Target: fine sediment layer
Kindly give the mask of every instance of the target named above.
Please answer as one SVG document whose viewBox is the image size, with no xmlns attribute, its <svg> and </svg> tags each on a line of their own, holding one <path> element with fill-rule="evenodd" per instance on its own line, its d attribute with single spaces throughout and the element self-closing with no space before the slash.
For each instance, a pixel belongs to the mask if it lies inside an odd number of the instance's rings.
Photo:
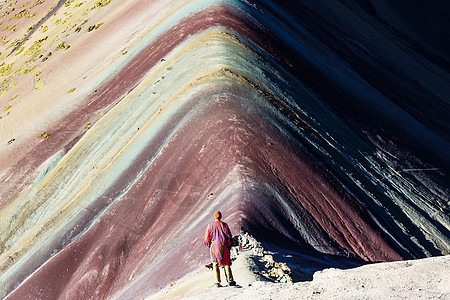
<svg viewBox="0 0 450 300">
<path fill-rule="evenodd" d="M 3 84 L 0 182 L 0 265 L 1 295 L 14 299 L 43 297 L 57 299 L 146 297 L 204 263 L 208 258 L 202 242 L 204 227 L 215 210 L 222 211 L 234 234 L 243 229 L 263 241 L 296 250 L 312 257 L 340 257 L 350 265 L 357 263 L 409 259 L 449 253 L 448 186 L 448 109 L 449 81 L 445 46 L 436 42 L 440 36 L 428 37 L 404 28 L 416 28 L 409 22 L 387 26 L 396 10 L 378 2 L 344 1 L 331 4 L 314 1 L 182 1 L 175 4 L 168 1 L 66 1 L 41 27 L 27 36 L 12 54 L 1 51 Z M 52 0 L 35 6 L 18 0 L 14 5 L 44 18 Z M 5 3 L 1 12 L 12 10 Z M 1 24 L 14 24 L 13 17 Z M 426 9 L 414 2 L 411 7 Z"/>
</svg>

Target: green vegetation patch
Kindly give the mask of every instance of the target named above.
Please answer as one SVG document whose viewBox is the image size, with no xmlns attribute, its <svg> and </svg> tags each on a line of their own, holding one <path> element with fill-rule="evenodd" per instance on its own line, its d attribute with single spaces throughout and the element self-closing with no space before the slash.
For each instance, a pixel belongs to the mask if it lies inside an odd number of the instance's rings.
<svg viewBox="0 0 450 300">
<path fill-rule="evenodd" d="M 45 85 L 41 82 L 38 82 L 35 87 L 34 89 L 37 90 L 41 90 L 44 86 Z"/>
<path fill-rule="evenodd" d="M 97 23 L 99 24 L 89 26 L 88 31 L 89 32 L 90 32 L 97 29 L 104 24 L 102 23 Z"/>
<path fill-rule="evenodd" d="M 94 6 L 90 8 L 90 10 L 97 9 L 99 9 L 107 5 L 112 1 L 110 0 L 100 0 L 99 2 L 98 0 Z"/>
<path fill-rule="evenodd" d="M 59 50 L 65 49 L 63 50 L 68 50 L 70 47 L 70 45 L 65 45 L 65 42 L 63 42 L 57 46 L 56 48 L 57 52 Z"/>
<path fill-rule="evenodd" d="M 39 139 L 48 139 L 49 137 L 47 133 L 45 132 L 43 132 L 39 135 Z"/>
</svg>

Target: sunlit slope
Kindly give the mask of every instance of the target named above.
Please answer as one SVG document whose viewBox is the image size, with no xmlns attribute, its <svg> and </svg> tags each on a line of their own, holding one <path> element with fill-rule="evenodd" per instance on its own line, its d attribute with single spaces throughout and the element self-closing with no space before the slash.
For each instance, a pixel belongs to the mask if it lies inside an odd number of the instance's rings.
<svg viewBox="0 0 450 300">
<path fill-rule="evenodd" d="M 148 295 L 209 260 L 202 242 L 203 229 L 216 209 L 222 210 L 234 234 L 242 229 L 267 242 L 298 249 L 310 255 L 331 254 L 361 261 L 387 261 L 449 253 L 448 188 L 448 74 L 441 46 L 428 42 L 421 51 L 411 48 L 408 40 L 359 6 L 329 6 L 306 1 L 250 3 L 246 1 L 184 1 L 177 3 L 134 1 L 70 1 L 54 7 L 56 14 L 45 17 L 50 1 L 37 5 L 28 4 L 46 19 L 34 33 L 10 55 L 15 46 L 1 50 L 8 86 L 4 85 L 1 142 L 0 247 L 2 294 L 19 299 L 36 296 L 47 298 L 132 297 Z M 27 1 L 17 1 L 12 7 L 24 6 Z M 5 19 L 4 24 L 14 24 L 17 19 Z"/>
</svg>

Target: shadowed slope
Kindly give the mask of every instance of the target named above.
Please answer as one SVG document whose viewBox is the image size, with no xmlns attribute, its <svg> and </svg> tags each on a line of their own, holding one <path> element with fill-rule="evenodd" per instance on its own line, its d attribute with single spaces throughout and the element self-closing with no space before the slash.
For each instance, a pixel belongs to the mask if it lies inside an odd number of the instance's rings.
<svg viewBox="0 0 450 300">
<path fill-rule="evenodd" d="M 202 241 L 204 227 L 214 210 L 222 210 L 234 234 L 243 228 L 266 242 L 303 249 L 307 254 L 321 253 L 350 256 L 358 261 L 384 261 L 448 253 L 448 186 L 445 175 L 448 170 L 448 159 L 441 151 L 449 146 L 444 123 L 445 111 L 429 124 L 425 110 L 423 118 L 413 118 L 408 111 L 418 103 L 399 104 L 395 88 L 404 87 L 402 80 L 391 82 L 392 86 L 377 90 L 379 82 L 362 71 L 363 65 L 349 63 L 343 49 L 352 50 L 352 42 L 336 46 L 329 38 L 325 25 L 337 28 L 317 16 L 315 4 L 305 5 L 300 16 L 269 2 L 264 6 L 227 2 L 197 11 L 197 1 L 176 10 L 183 18 L 174 25 L 169 16 L 161 25 L 162 29 L 145 43 L 111 75 L 81 100 L 81 104 L 47 127 L 51 139 L 35 144 L 5 173 L 5 177 L 33 182 L 27 187 L 16 189 L 12 183 L 2 195 L 1 253 L 3 294 L 13 291 L 11 299 L 35 298 L 144 297 L 194 269 L 208 259 Z M 435 79 L 433 87 L 420 89 L 408 86 L 401 90 L 414 96 L 429 95 L 431 112 L 438 110 L 448 82 L 430 70 L 423 75 Z M 409 60 L 400 46 L 385 40 L 386 48 Z M 386 76 L 391 71 L 376 64 L 369 65 Z M 36 176 L 25 175 L 30 168 L 41 172 Z M 89 121 L 96 123 L 87 130 L 79 129 Z M 417 143 L 404 155 L 407 142 Z M 345 12 L 349 24 L 355 15 Z"/>
</svg>

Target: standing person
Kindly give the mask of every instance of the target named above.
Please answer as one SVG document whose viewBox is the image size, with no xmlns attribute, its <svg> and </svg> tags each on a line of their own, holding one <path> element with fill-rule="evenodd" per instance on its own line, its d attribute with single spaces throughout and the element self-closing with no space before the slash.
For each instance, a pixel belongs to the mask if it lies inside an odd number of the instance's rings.
<svg viewBox="0 0 450 300">
<path fill-rule="evenodd" d="M 242 237 L 240 234 L 238 237 L 238 247 L 239 251 L 242 251 Z"/>
<path fill-rule="evenodd" d="M 227 224 L 221 221 L 222 215 L 220 211 L 216 211 L 214 215 L 215 220 L 207 225 L 206 230 L 204 244 L 210 248 L 210 254 L 216 281 L 215 286 L 221 287 L 220 270 L 219 266 L 223 266 L 225 271 L 225 275 L 229 286 L 235 286 L 236 284 L 233 277 L 230 265 L 231 265 L 230 256 L 231 241 L 232 237 L 231 232 Z"/>
</svg>

